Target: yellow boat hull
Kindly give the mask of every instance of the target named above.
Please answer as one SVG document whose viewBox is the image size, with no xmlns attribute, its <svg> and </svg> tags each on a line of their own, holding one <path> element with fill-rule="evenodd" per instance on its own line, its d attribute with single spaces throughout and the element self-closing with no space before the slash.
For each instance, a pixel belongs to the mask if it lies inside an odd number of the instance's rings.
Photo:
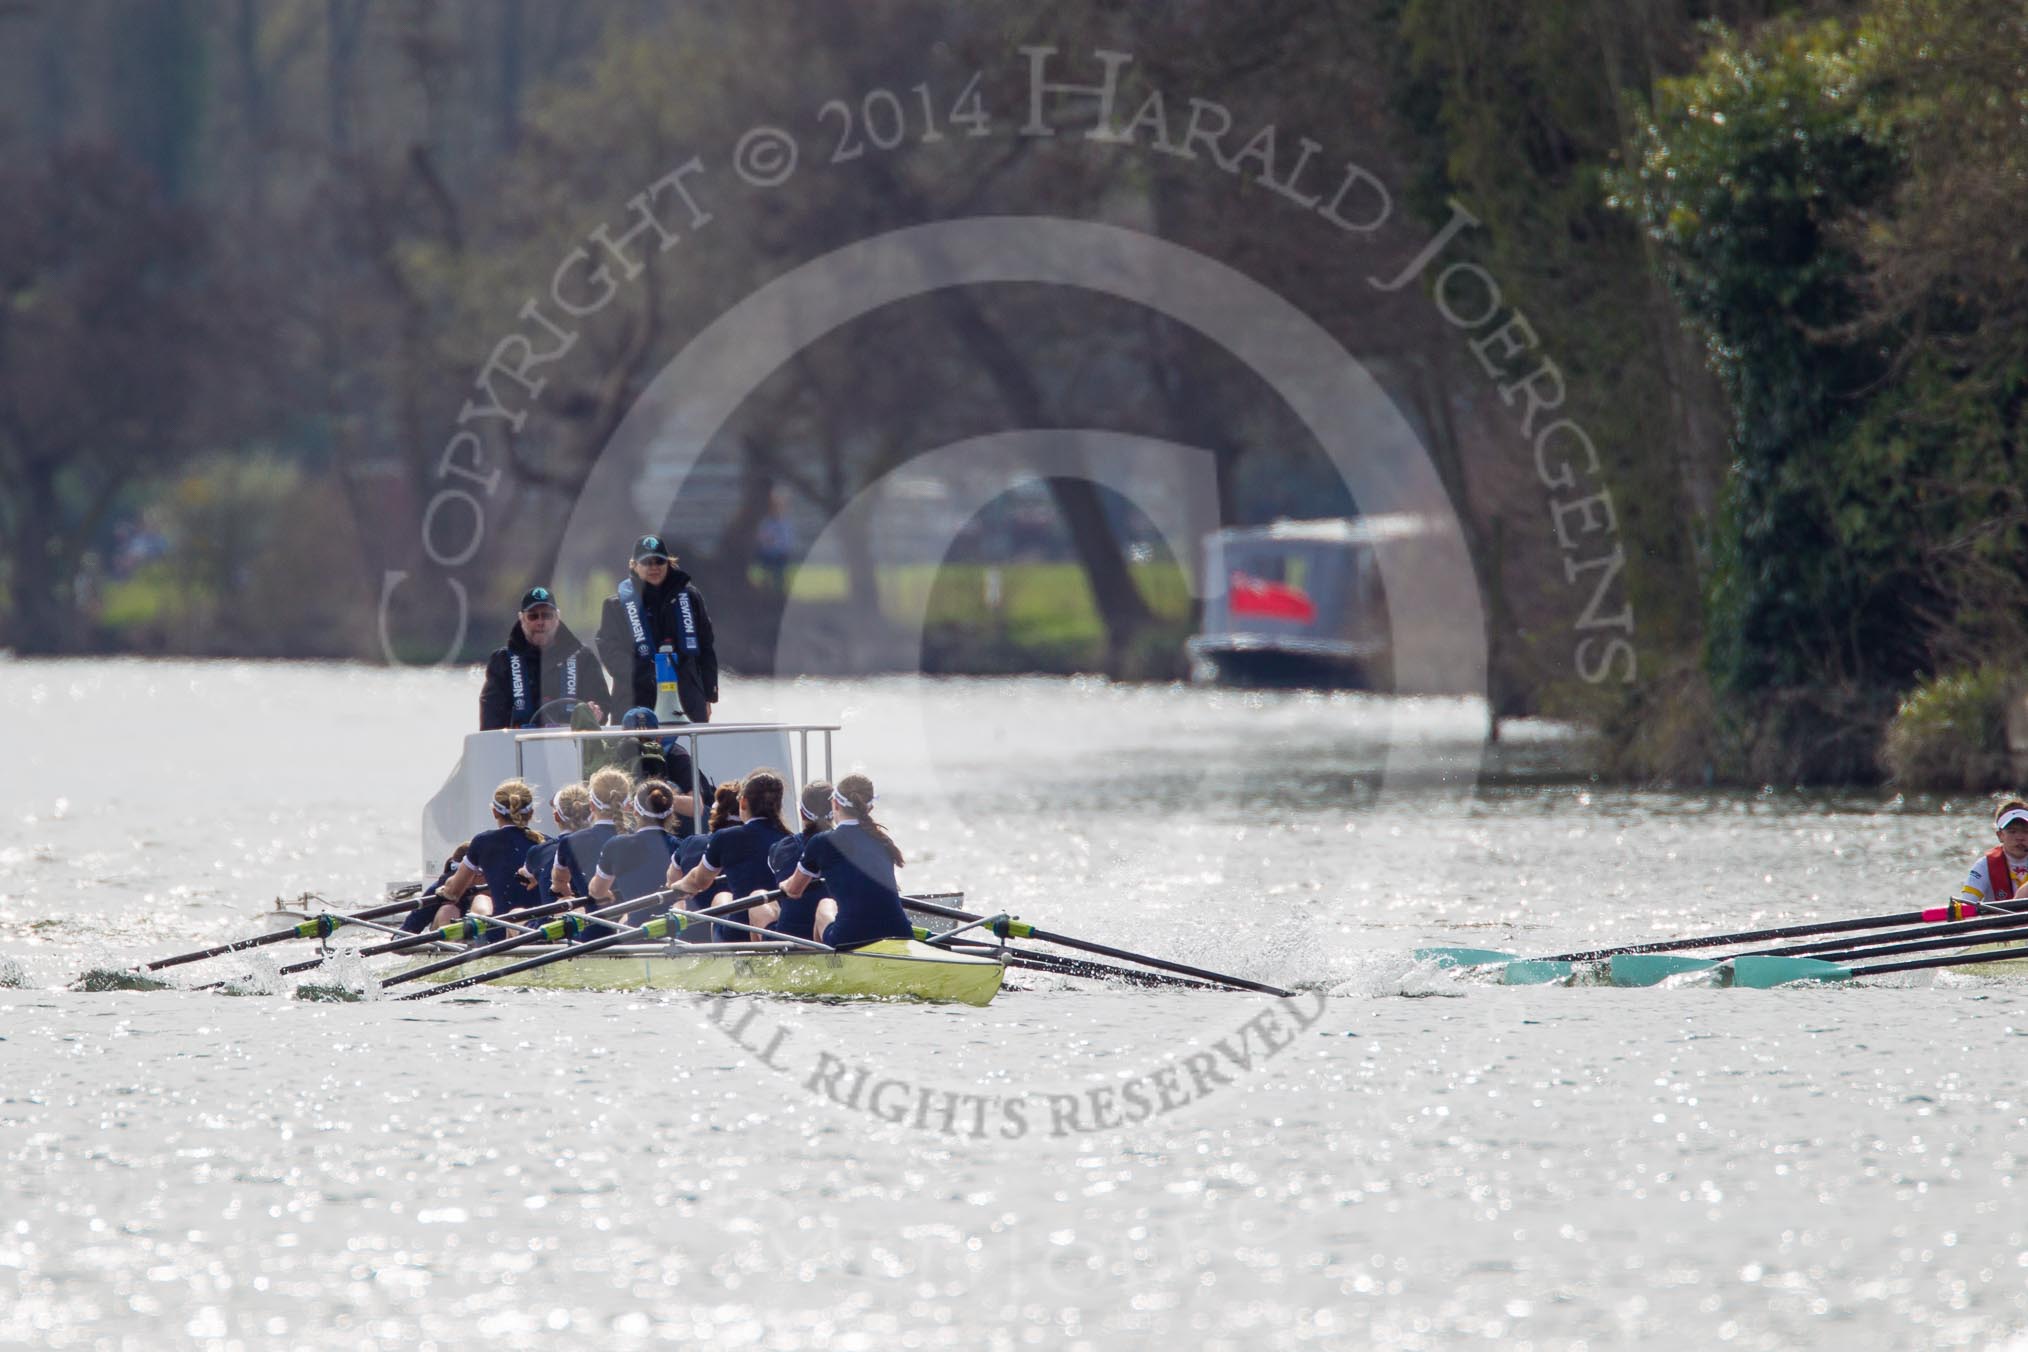
<svg viewBox="0 0 2028 1352">
<path fill-rule="evenodd" d="M 999 993 L 1005 968 L 997 961 L 896 938 L 843 952 L 703 953 L 648 947 L 602 950 L 500 978 L 493 984 L 568 990 L 669 990 L 701 993 L 762 994 L 815 999 L 904 999 L 985 1006 Z M 447 970 L 429 979 L 439 983 L 498 969 L 544 952 L 547 946 L 528 947 Z"/>
</svg>

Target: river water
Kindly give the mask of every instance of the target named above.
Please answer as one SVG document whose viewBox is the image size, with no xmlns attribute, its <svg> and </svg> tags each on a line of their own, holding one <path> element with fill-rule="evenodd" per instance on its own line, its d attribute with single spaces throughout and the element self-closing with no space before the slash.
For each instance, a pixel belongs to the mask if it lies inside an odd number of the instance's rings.
<svg viewBox="0 0 2028 1352">
<path fill-rule="evenodd" d="M 246 957 L 183 969 L 254 993 L 68 990 L 77 975 L 252 933 L 277 897 L 362 907 L 413 869 L 418 815 L 476 714 L 473 674 L 299 665 L 0 661 L 0 1189 L 0 1344 L 51 1347 L 379 1347 L 1186 1348 L 1363 1347 L 2028 1347 L 2028 1197 L 2014 1179 L 2028 1149 L 2028 1001 L 2021 983 L 1955 974 L 1777 991 L 1485 987 L 1417 967 L 1409 950 L 1433 939 L 1526 950 L 1904 909 L 1940 896 L 1987 837 L 1979 804 L 1795 795 L 1613 792 L 1547 773 L 1572 750 L 1553 730 L 1524 725 L 1482 766 L 1471 707 L 1049 681 L 729 683 L 721 717 L 843 720 L 839 762 L 873 773 L 917 890 L 964 889 L 971 905 L 1301 989 L 1299 998 L 1116 989 L 1020 974 L 987 1010 L 480 990 L 422 1002 L 316 1000 Z"/>
</svg>

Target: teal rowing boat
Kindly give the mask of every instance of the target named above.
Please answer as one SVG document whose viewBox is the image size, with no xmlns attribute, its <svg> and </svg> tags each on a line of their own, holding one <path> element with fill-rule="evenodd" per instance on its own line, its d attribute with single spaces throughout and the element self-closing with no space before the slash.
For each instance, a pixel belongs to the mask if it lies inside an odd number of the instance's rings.
<svg viewBox="0 0 2028 1352">
<path fill-rule="evenodd" d="M 928 1002 L 987 1005 L 1001 989 L 1005 966 L 993 958 L 953 952 L 913 940 L 896 939 L 841 952 L 797 950 L 784 945 L 725 945 L 725 953 L 704 948 L 676 949 L 663 945 L 628 945 L 604 949 L 498 978 L 496 984 L 571 990 L 667 990 L 703 993 L 758 994 L 817 999 L 910 999 Z M 528 945 L 509 955 L 479 959 L 431 978 L 446 981 L 498 969 L 556 949 L 556 945 Z"/>
</svg>

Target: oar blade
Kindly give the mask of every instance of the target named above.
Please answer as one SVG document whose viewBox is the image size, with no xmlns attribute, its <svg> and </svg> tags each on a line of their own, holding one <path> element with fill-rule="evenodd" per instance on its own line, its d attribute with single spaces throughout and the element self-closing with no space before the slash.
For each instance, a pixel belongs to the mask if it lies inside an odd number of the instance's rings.
<svg viewBox="0 0 2028 1352">
<path fill-rule="evenodd" d="M 1412 955 L 1417 962 L 1434 963 L 1440 967 L 1455 968 L 1470 967 L 1518 961 L 1518 955 L 1501 951 L 1456 947 L 1427 947 L 1414 950 Z"/>
<path fill-rule="evenodd" d="M 1657 985 L 1669 978 L 1685 974 L 1715 970 L 1719 964 L 1712 960 L 1692 958 L 1669 953 L 1617 954 L 1610 958 L 1608 970 L 1611 984 L 1617 987 L 1645 987 Z"/>
<path fill-rule="evenodd" d="M 1730 961 L 1731 984 L 1737 988 L 1766 989 L 1789 984 L 1835 982 L 1847 980 L 1853 975 L 1849 968 L 1833 963 L 1807 958 L 1787 958 L 1767 956 L 1741 956 Z"/>
<path fill-rule="evenodd" d="M 1501 968 L 1501 984 L 1509 986 L 1571 984 L 1574 978 L 1574 965 L 1568 962 L 1545 960 L 1517 960 L 1508 962 Z"/>
</svg>

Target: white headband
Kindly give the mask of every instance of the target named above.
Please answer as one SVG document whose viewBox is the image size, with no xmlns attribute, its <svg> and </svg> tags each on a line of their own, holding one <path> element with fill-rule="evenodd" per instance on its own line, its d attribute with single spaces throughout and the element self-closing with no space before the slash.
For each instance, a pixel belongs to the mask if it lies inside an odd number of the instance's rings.
<svg viewBox="0 0 2028 1352">
<path fill-rule="evenodd" d="M 605 811 L 615 811 L 626 805 L 627 799 L 623 797 L 610 803 L 597 798 L 595 791 L 589 791 L 590 801 L 598 808 Z"/>
<path fill-rule="evenodd" d="M 518 813 L 528 811 L 532 804 L 527 807 L 516 809 L 512 809 L 505 806 L 496 799 L 492 803 L 492 809 L 495 815 L 510 819 Z"/>
<path fill-rule="evenodd" d="M 799 803 L 799 813 L 803 821 L 812 822 L 823 820 L 817 814 L 813 813 L 805 806 Z"/>
<path fill-rule="evenodd" d="M 834 788 L 832 796 L 833 805 L 857 812 L 861 810 Z M 878 803 L 878 797 L 869 797 L 865 810 L 869 810 Z"/>
<path fill-rule="evenodd" d="M 673 806 L 669 809 L 658 812 L 650 810 L 638 796 L 634 800 L 634 807 L 641 816 L 650 820 L 663 820 L 670 816 L 674 810 Z"/>
<path fill-rule="evenodd" d="M 1996 829 L 2002 829 L 2016 822 L 2028 822 L 2028 811 L 2021 808 L 2014 808 L 2005 813 L 1996 824 Z"/>
</svg>

